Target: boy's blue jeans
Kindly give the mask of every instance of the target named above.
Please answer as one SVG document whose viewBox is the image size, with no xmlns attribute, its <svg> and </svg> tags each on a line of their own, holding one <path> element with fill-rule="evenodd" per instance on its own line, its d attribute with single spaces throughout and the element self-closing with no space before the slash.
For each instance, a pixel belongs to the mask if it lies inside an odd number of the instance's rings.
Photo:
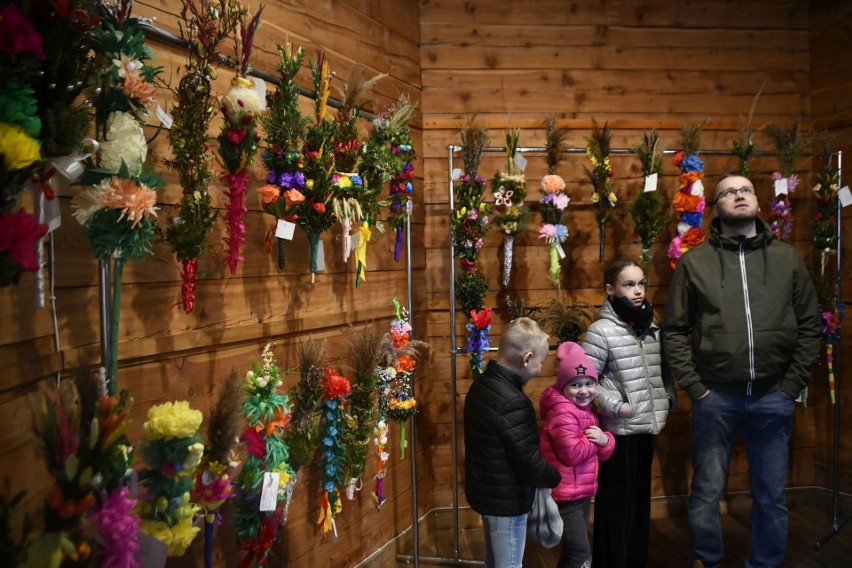
<svg viewBox="0 0 852 568">
<path fill-rule="evenodd" d="M 767 568 L 781 565 L 785 554 L 788 526 L 788 515 L 784 494 L 788 465 L 788 445 L 791 435 L 795 404 L 793 399 L 781 391 L 751 397 L 725 394 L 712 390 L 705 398 L 692 402 L 692 459 L 694 471 L 688 513 L 694 560 L 701 560 L 706 568 L 715 568 L 721 565 L 724 557 L 719 502 L 725 487 L 730 459 L 737 431 L 742 428 L 749 465 L 752 498 L 751 531 L 751 550 L 746 568 Z"/>
<path fill-rule="evenodd" d="M 485 537 L 486 553 L 486 559 L 485 564 L 486 568 L 522 568 L 525 545 L 528 513 L 522 515 L 509 517 L 482 515 L 483 528 Z"/>
</svg>

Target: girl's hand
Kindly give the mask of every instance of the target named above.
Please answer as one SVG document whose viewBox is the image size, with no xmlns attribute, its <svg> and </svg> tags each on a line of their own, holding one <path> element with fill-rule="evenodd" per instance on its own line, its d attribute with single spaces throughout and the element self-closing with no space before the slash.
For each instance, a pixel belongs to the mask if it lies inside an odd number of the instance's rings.
<svg viewBox="0 0 852 568">
<path fill-rule="evenodd" d="M 597 426 L 591 426 L 586 429 L 584 433 L 589 440 L 593 443 L 598 445 L 602 447 L 608 443 L 608 438 L 604 432 Z"/>
</svg>

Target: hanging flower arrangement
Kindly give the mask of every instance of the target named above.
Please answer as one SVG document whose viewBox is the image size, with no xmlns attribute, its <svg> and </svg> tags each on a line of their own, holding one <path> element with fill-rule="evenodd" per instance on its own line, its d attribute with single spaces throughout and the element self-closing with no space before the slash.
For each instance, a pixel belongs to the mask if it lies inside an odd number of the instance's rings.
<svg viewBox="0 0 852 568">
<path fill-rule="evenodd" d="M 739 139 L 733 141 L 733 152 L 739 158 L 738 172 L 745 177 L 751 177 L 751 171 L 748 162 L 752 156 L 756 148 L 753 139 L 753 130 L 752 125 L 754 113 L 756 109 L 757 102 L 765 86 L 765 82 L 755 95 L 753 99 L 747 119 L 743 124 L 742 119 L 740 116 Z"/>
<path fill-rule="evenodd" d="M 815 172 L 816 183 L 813 188 L 814 196 L 816 203 L 816 211 L 813 218 L 813 240 L 814 248 L 821 253 L 835 249 L 837 242 L 837 212 L 838 186 L 838 168 L 831 165 L 831 153 L 826 153 L 823 158 L 823 166 Z M 820 265 L 821 274 L 825 272 L 826 259 L 824 253 Z"/>
<path fill-rule="evenodd" d="M 343 479 L 348 481 L 346 488 L 347 499 L 354 500 L 354 489 L 360 489 L 357 484 L 365 468 L 377 412 L 376 406 L 377 372 L 382 337 L 375 326 L 371 325 L 365 328 L 352 330 L 349 339 L 349 349 L 352 371 L 351 392 L 347 399 L 347 406 L 349 410 L 347 417 L 348 422 L 344 437 L 345 452 L 344 473 Z"/>
<path fill-rule="evenodd" d="M 219 155 L 225 170 L 220 179 L 224 186 L 227 200 L 225 217 L 227 233 L 225 239 L 227 246 L 225 261 L 232 275 L 236 274 L 237 264 L 244 259 L 241 252 L 245 242 L 244 216 L 247 209 L 245 202 L 246 188 L 249 182 L 248 168 L 252 165 L 261 137 L 256 131 L 256 118 L 266 109 L 266 95 L 264 82 L 259 79 L 248 77 L 250 59 L 255 35 L 259 27 L 263 4 L 252 18 L 247 10 L 238 6 L 238 24 L 235 29 L 236 75 L 232 80 L 230 90 L 220 101 L 224 120 L 219 138 Z"/>
<path fill-rule="evenodd" d="M 190 45 L 185 72 L 173 94 L 177 104 L 172 113 L 173 123 L 168 132 L 173 155 L 165 164 L 176 173 L 183 193 L 179 214 L 170 220 L 164 236 L 182 266 L 182 306 L 187 315 L 194 310 L 199 258 L 205 250 L 210 230 L 217 216 L 208 190 L 212 173 L 207 131 L 216 111 L 215 102 L 212 92 L 212 82 L 217 76 L 214 65 L 221 42 L 232 33 L 239 21 L 239 9 L 225 0 L 181 0 L 182 6 L 180 14 L 182 38 Z"/>
<path fill-rule="evenodd" d="M 507 153 L 507 172 L 497 172 L 492 182 L 492 189 L 495 200 L 494 210 L 495 214 L 493 221 L 498 230 L 504 235 L 504 254 L 503 277 L 502 281 L 504 288 L 509 286 L 513 261 L 513 245 L 515 236 L 523 232 L 526 227 L 526 220 L 529 214 L 529 210 L 524 204 L 526 196 L 526 179 L 524 173 L 524 169 L 526 161 L 518 151 L 520 130 L 507 129 L 504 134 Z"/>
<path fill-rule="evenodd" d="M 586 154 L 592 165 L 592 169 L 586 168 L 586 173 L 593 186 L 592 202 L 594 206 L 599 230 L 600 245 L 599 252 L 599 263 L 604 264 L 606 225 L 618 199 L 613 190 L 613 178 L 614 174 L 609 157 L 611 145 L 611 133 L 606 122 L 602 130 L 593 118 L 593 126 L 592 135 L 587 139 Z"/>
<path fill-rule="evenodd" d="M 460 259 L 461 271 L 455 282 L 455 298 L 461 312 L 465 314 L 480 310 L 484 307 L 484 297 L 488 290 L 488 285 L 479 266 L 480 251 L 484 246 L 484 238 L 488 230 L 488 221 L 489 207 L 482 199 L 486 186 L 486 179 L 477 176 L 482 151 L 488 140 L 488 130 L 486 126 L 473 124 L 472 118 L 461 130 L 464 174 L 453 182 L 453 188 L 456 208 L 451 213 L 452 236 L 455 256 Z M 476 379 L 479 375 L 479 367 L 473 364 L 475 356 L 471 360 L 472 377 Z"/>
<path fill-rule="evenodd" d="M 352 248 L 352 224 L 365 220 L 366 213 L 362 207 L 362 201 L 367 190 L 363 180 L 358 171 L 364 147 L 357 125 L 363 105 L 357 102 L 385 75 L 383 73 L 367 80 L 363 67 L 354 67 L 340 90 L 341 106 L 335 118 L 335 129 L 333 137 L 335 173 L 332 181 L 333 195 L 332 203 L 335 215 L 342 227 L 343 261 L 348 261 Z M 366 244 L 372 236 L 368 225 L 363 226 L 358 232 L 358 243 L 356 275 L 356 288 L 363 279 L 366 268 Z"/>
<path fill-rule="evenodd" d="M 234 488 L 231 483 L 229 471 L 238 465 L 234 452 L 234 446 L 243 426 L 243 419 L 240 414 L 246 397 L 245 391 L 233 370 L 224 382 L 222 389 L 208 421 L 207 434 L 204 455 L 195 477 L 192 498 L 197 503 L 204 508 L 205 530 L 205 544 L 204 548 L 205 568 L 211 568 L 213 534 L 215 525 L 221 523 L 222 515 L 218 511 L 222 504 L 234 494 Z"/>
<path fill-rule="evenodd" d="M 43 408 L 36 416 L 34 430 L 43 450 L 49 472 L 55 481 L 45 507 L 44 532 L 30 541 L 29 556 L 32 566 L 51 558 L 54 565 L 69 566 L 86 565 L 91 558 L 98 558 L 103 566 L 114 568 L 138 565 L 138 517 L 133 511 L 136 501 L 124 485 L 133 453 L 125 433 L 129 425 L 128 414 L 131 402 L 125 390 L 118 397 L 98 396 L 94 379 L 78 385 L 66 379 L 55 393 L 45 395 Z"/>
<path fill-rule="evenodd" d="M 542 219 L 538 229 L 539 239 L 543 239 L 550 247 L 549 260 L 549 274 L 551 283 L 556 287 L 560 287 L 561 266 L 560 261 L 565 255 L 562 245 L 569 237 L 569 231 L 565 223 L 565 212 L 571 199 L 565 191 L 566 187 L 565 180 L 556 173 L 559 165 L 563 158 L 562 149 L 567 131 L 566 127 L 556 127 L 554 116 L 548 116 L 545 121 L 546 131 L 546 159 L 548 167 L 548 174 L 543 177 L 540 184 L 540 191 L 542 195 L 539 201 L 539 209 Z"/>
<path fill-rule="evenodd" d="M 276 364 L 271 344 L 267 344 L 262 353 L 262 364 L 253 361 L 251 370 L 247 372 L 243 385 L 246 395 L 242 408 L 242 415 L 245 420 L 245 429 L 242 434 L 246 452 L 243 466 L 233 483 L 236 489 L 236 507 L 237 545 L 246 554 L 240 566 L 248 566 L 255 562 L 260 566 L 266 563 L 280 534 L 280 528 L 287 522 L 287 512 L 292 496 L 295 470 L 290 466 L 289 450 L 284 437 L 284 432 L 289 420 L 291 407 L 288 397 L 278 391 L 282 383 L 281 372 Z"/>
<path fill-rule="evenodd" d="M 162 68 L 150 66 L 151 50 L 144 43 L 144 32 L 138 19 L 130 17 L 130 2 L 122 2 L 112 11 L 107 9 L 100 24 L 93 32 L 92 44 L 99 67 L 97 73 L 100 90 L 94 100 L 99 147 L 98 160 L 90 159 L 78 183 L 85 188 L 72 199 L 73 215 L 81 225 L 94 257 L 103 262 L 113 261 L 110 357 L 107 372 L 108 392 L 114 395 L 117 391 L 117 372 L 121 290 L 124 265 L 127 259 L 141 260 L 151 252 L 151 244 L 156 236 L 157 189 L 163 187 L 159 174 L 145 167 L 147 156 L 147 143 L 142 127 L 156 104 L 155 85 Z"/>
<path fill-rule="evenodd" d="M 480 376 L 484 369 L 484 354 L 490 347 L 490 340 L 488 333 L 490 332 L 492 319 L 491 308 L 485 308 L 478 311 L 472 310 L 470 313 L 470 321 L 466 326 L 468 333 L 468 342 L 467 349 L 471 356 L 471 360 L 470 364 L 475 376 Z"/>
<path fill-rule="evenodd" d="M 310 61 L 314 89 L 316 94 L 314 121 L 305 129 L 304 150 L 304 166 L 305 186 L 303 191 L 305 199 L 295 207 L 296 222 L 307 234 L 310 247 L 310 259 L 311 281 L 315 283 L 315 274 L 319 270 L 320 238 L 322 233 L 330 229 L 336 221 L 332 204 L 333 192 L 334 159 L 333 148 L 334 122 L 327 119 L 327 105 L 331 75 L 329 64 L 323 52 L 319 52 L 316 62 Z"/>
<path fill-rule="evenodd" d="M 342 511 L 342 504 L 339 493 L 339 488 L 343 483 L 344 468 L 346 448 L 343 441 L 346 436 L 347 423 L 345 411 L 346 398 L 351 392 L 350 381 L 330 368 L 326 368 L 322 382 L 324 401 L 319 435 L 321 443 L 318 464 L 321 474 L 321 508 L 316 527 L 325 533 L 332 532 L 336 539 L 337 533 L 334 516 Z"/>
<path fill-rule="evenodd" d="M 661 192 L 655 190 L 646 192 L 643 187 L 628 209 L 633 219 L 634 229 L 639 236 L 642 248 L 641 257 L 644 274 L 648 279 L 651 254 L 650 249 L 659 235 L 666 226 L 668 221 L 665 209 L 665 200 Z M 651 130 L 644 133 L 642 142 L 634 148 L 641 162 L 644 185 L 650 184 L 649 179 L 653 176 L 655 186 L 663 172 L 662 158 L 665 150 L 660 141 L 656 131 Z"/>
<path fill-rule="evenodd" d="M 148 410 L 147 419 L 143 426 L 143 440 L 138 447 L 146 466 L 141 476 L 140 484 L 144 489 L 137 509 L 141 518 L 139 529 L 168 546 L 168 555 L 174 557 L 183 555 L 201 529 L 194 522 L 201 509 L 190 500 L 194 472 L 201 460 L 204 449 L 198 431 L 202 422 L 202 412 L 191 409 L 187 401 L 176 401 L 153 406 Z"/>
<path fill-rule="evenodd" d="M 703 123 L 697 123 L 691 126 L 686 124 L 682 126 L 683 149 L 674 155 L 674 165 L 682 171 L 679 177 L 679 187 L 673 202 L 673 208 L 681 214 L 677 227 L 677 234 L 669 245 L 667 252 L 672 269 L 684 252 L 701 243 L 706 238 L 702 229 L 703 215 L 705 207 L 705 194 L 702 179 L 704 175 L 704 163 L 698 156 Z"/>
<path fill-rule="evenodd" d="M 794 193 L 799 184 L 799 178 L 793 173 L 797 161 L 810 146 L 811 142 L 810 137 L 800 131 L 800 121 L 796 120 L 788 129 L 775 124 L 769 124 L 764 128 L 775 146 L 775 154 L 779 162 L 780 170 L 773 173 L 772 178 L 775 183 L 775 194 L 770 203 L 769 225 L 776 238 L 783 241 L 788 241 L 791 236 L 794 218 L 792 212 L 792 204 L 789 196 Z"/>
<path fill-rule="evenodd" d="M 272 251 L 271 240 L 274 234 L 277 244 L 277 267 L 283 270 L 286 265 L 286 241 L 293 234 L 285 235 L 284 228 L 297 220 L 296 207 L 304 201 L 305 176 L 302 152 L 304 145 L 304 132 L 308 120 L 302 116 L 299 106 L 299 87 L 295 80 L 304 56 L 303 48 L 294 49 L 290 42 L 278 46 L 279 56 L 278 68 L 280 81 L 274 94 L 267 94 L 267 110 L 261 118 L 266 136 L 262 158 L 268 171 L 265 185 L 258 191 L 264 211 L 272 215 L 276 222 L 275 226 L 267 232 L 265 240 L 267 253 Z"/>
<path fill-rule="evenodd" d="M 390 181 L 388 222 L 391 228 L 395 230 L 396 235 L 394 251 L 394 260 L 398 263 L 400 259 L 403 237 L 408 221 L 408 209 L 412 200 L 414 177 L 414 162 L 416 155 L 408 124 L 417 108 L 418 102 L 410 103 L 406 94 L 400 96 L 396 105 L 390 110 L 390 136 L 391 154 L 395 157 L 398 167 Z"/>
</svg>

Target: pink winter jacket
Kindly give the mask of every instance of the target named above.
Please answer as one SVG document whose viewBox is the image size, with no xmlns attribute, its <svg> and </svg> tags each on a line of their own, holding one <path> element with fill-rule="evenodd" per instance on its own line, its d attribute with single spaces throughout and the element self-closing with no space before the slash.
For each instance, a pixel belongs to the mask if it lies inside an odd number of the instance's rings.
<svg viewBox="0 0 852 568">
<path fill-rule="evenodd" d="M 543 419 L 542 430 L 540 434 L 540 449 L 545 460 L 557 467 L 562 477 L 562 481 L 551 493 L 556 502 L 575 500 L 596 495 L 598 487 L 597 478 L 600 461 L 605 461 L 612 455 L 615 445 L 615 439 L 611 433 L 605 432 L 609 441 L 603 448 L 591 442 L 584 433 L 587 428 L 593 425 L 599 425 L 599 420 L 595 412 L 589 407 L 585 409 L 579 408 L 559 391 L 556 386 L 550 386 L 542 393 L 540 401 L 540 413 Z"/>
</svg>

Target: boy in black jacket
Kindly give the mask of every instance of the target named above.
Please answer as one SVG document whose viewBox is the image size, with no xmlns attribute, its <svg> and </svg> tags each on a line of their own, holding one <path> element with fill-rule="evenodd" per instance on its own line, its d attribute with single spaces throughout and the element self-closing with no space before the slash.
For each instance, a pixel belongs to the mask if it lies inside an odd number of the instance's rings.
<svg viewBox="0 0 852 568">
<path fill-rule="evenodd" d="M 472 384 L 465 399 L 464 418 L 465 460 L 465 495 L 471 507 L 482 516 L 486 547 L 486 567 L 491 568 L 521 568 L 525 545 L 527 520 L 537 487 L 554 488 L 562 478 L 556 468 L 546 462 L 540 453 L 535 412 L 532 403 L 523 392 L 523 385 L 539 374 L 548 350 L 548 337 L 531 318 L 517 318 L 506 327 L 500 341 L 497 361 L 490 361 L 483 375 Z"/>
</svg>

